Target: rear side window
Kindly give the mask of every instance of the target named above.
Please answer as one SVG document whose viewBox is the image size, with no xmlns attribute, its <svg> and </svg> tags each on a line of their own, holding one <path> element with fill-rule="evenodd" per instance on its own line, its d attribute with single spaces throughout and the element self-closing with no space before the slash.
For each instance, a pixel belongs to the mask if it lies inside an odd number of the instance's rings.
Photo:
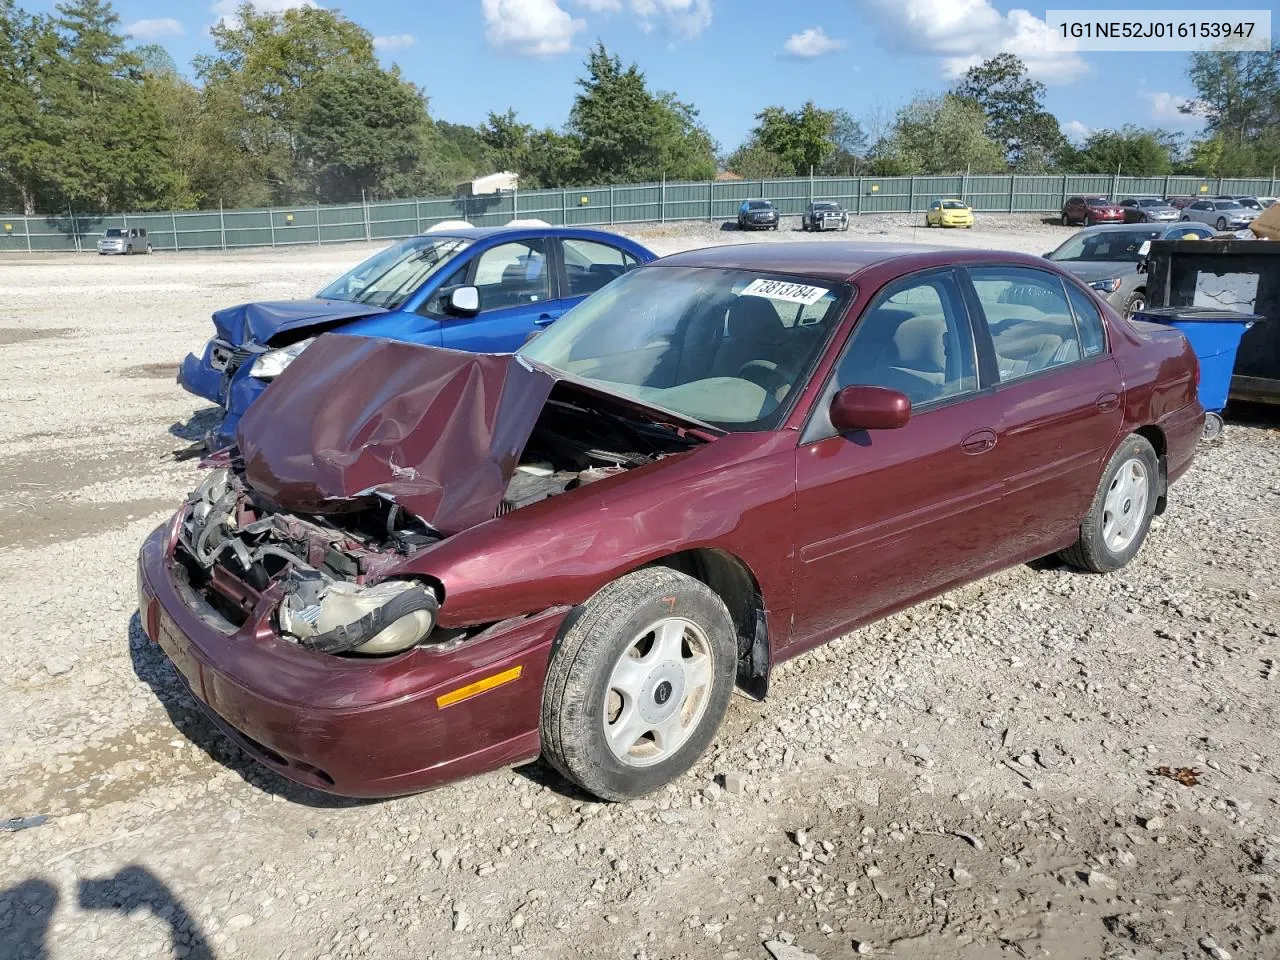
<svg viewBox="0 0 1280 960">
<path fill-rule="evenodd" d="M 573 297 L 588 295 L 598 290 L 636 265 L 636 259 L 619 248 L 604 243 L 585 240 L 567 238 L 562 241 L 565 271 L 568 288 L 566 296 Z"/>
<path fill-rule="evenodd" d="M 1083 356 L 1087 358 L 1099 355 L 1106 350 L 1105 326 L 1099 308 L 1090 295 L 1071 284 L 1066 284 L 1068 298 L 1076 318 Z"/>
<path fill-rule="evenodd" d="M 1016 267 L 974 267 L 969 272 L 991 334 L 1001 382 L 1011 382 L 1082 358 L 1082 348 L 1073 313 L 1063 284 L 1057 276 L 1033 269 Z"/>
</svg>

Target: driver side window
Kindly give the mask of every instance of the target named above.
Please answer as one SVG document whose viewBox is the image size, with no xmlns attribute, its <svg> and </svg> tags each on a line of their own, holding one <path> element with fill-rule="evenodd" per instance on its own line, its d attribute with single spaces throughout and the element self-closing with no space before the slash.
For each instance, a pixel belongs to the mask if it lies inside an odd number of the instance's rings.
<svg viewBox="0 0 1280 960">
<path fill-rule="evenodd" d="M 973 338 L 959 288 L 954 275 L 949 271 L 902 280 L 883 293 L 861 318 L 836 375 L 839 388 L 855 385 L 881 386 L 901 392 L 917 407 L 977 390 L 976 364 Z"/>
</svg>

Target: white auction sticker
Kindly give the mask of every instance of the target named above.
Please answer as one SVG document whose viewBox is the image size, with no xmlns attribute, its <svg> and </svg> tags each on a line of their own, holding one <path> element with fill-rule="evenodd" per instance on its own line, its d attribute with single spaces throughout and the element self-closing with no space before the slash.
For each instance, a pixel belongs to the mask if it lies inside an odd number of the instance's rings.
<svg viewBox="0 0 1280 960">
<path fill-rule="evenodd" d="M 759 296 L 782 301 L 810 305 L 815 303 L 828 293 L 829 289 L 798 283 L 760 278 L 753 281 L 740 292 L 739 296 Z"/>
</svg>

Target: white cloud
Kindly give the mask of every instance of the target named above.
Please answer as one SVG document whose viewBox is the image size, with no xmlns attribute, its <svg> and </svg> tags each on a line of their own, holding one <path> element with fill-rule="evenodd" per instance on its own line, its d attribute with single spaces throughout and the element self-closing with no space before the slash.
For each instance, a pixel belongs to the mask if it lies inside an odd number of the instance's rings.
<svg viewBox="0 0 1280 960">
<path fill-rule="evenodd" d="M 153 19 L 140 19 L 126 26 L 125 33 L 138 40 L 154 40 L 166 36 L 182 35 L 185 31 L 182 23 L 173 18 L 155 18 Z"/>
<path fill-rule="evenodd" d="M 1087 139 L 1094 130 L 1078 120 L 1071 120 L 1061 126 L 1062 133 L 1073 143 L 1079 143 Z"/>
<path fill-rule="evenodd" d="M 713 18 L 712 0 L 573 0 L 575 7 L 591 13 L 612 14 L 628 11 L 637 18 L 640 29 L 646 32 L 660 30 L 682 38 L 696 37 L 709 27 Z"/>
<path fill-rule="evenodd" d="M 373 44 L 376 49 L 390 52 L 408 48 L 416 44 L 416 39 L 413 35 L 405 33 L 374 37 Z"/>
<path fill-rule="evenodd" d="M 291 9 L 305 7 L 316 7 L 320 5 L 315 0 L 250 0 L 258 12 L 267 13 L 279 13 Z M 245 0 L 214 0 L 210 9 L 218 17 L 218 22 L 234 27 L 239 23 L 236 13 Z"/>
<path fill-rule="evenodd" d="M 815 58 L 843 49 L 846 45 L 844 41 L 832 38 L 827 35 L 822 27 L 808 29 L 792 35 L 785 41 L 783 49 L 789 56 L 805 59 Z"/>
<path fill-rule="evenodd" d="M 551 56 L 567 52 L 571 47 L 575 34 L 585 28 L 585 21 L 573 17 L 558 5 L 557 0 L 482 0 L 481 6 L 488 42 L 496 48 L 527 56 Z"/>
<path fill-rule="evenodd" d="M 1197 113 L 1183 113 L 1180 108 L 1191 102 L 1189 98 L 1166 92 L 1154 91 L 1143 91 L 1142 96 L 1150 105 L 1152 119 L 1158 123 L 1165 124 L 1198 125 L 1203 121 Z"/>
<path fill-rule="evenodd" d="M 1075 50 L 1050 48 L 1051 33 L 1048 24 L 1025 9 L 1014 9 L 1003 15 L 987 0 L 858 0 L 859 7 L 881 28 L 880 41 L 891 50 L 941 57 L 945 74 L 954 79 L 970 67 L 1001 52 L 1013 53 L 1023 59 L 1031 76 L 1049 83 L 1069 83 L 1089 71 L 1087 66 Z"/>
</svg>

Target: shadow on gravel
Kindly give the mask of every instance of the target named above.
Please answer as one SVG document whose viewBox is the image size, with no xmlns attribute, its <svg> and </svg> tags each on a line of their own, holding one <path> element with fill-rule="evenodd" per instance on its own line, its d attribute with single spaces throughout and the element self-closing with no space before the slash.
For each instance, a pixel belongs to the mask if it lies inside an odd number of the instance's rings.
<svg viewBox="0 0 1280 960">
<path fill-rule="evenodd" d="M 82 909 L 112 911 L 131 917 L 140 909 L 147 909 L 169 927 L 173 956 L 193 960 L 213 960 L 214 955 L 196 921 L 162 881 L 144 867 L 131 865 L 106 878 L 78 881 L 79 904 Z"/>
<path fill-rule="evenodd" d="M 129 622 L 128 639 L 131 660 L 136 676 L 147 684 L 165 709 L 175 727 L 191 742 L 213 760 L 236 773 L 250 786 L 294 803 L 315 808 L 338 809 L 372 805 L 383 801 L 354 799 L 330 795 L 295 783 L 277 774 L 245 752 L 225 735 L 205 713 L 160 647 L 148 639 L 142 629 L 139 612 L 135 611 Z"/>
<path fill-rule="evenodd" d="M 196 412 L 189 420 L 172 424 L 169 428 L 169 433 L 177 438 L 192 442 L 203 440 L 206 435 L 217 426 L 222 416 L 223 411 L 221 407 L 209 406 Z"/>
<path fill-rule="evenodd" d="M 2 953 L 6 960 L 45 960 L 51 955 L 48 949 L 47 940 L 53 914 L 59 899 L 57 889 L 46 880 L 31 878 L 0 892 L 0 943 L 3 947 Z"/>
<path fill-rule="evenodd" d="M 535 784 L 550 790 L 571 801 L 595 804 L 605 804 L 606 802 L 581 790 L 566 780 L 553 768 L 538 759 L 511 769 L 514 773 L 525 778 Z"/>
</svg>

